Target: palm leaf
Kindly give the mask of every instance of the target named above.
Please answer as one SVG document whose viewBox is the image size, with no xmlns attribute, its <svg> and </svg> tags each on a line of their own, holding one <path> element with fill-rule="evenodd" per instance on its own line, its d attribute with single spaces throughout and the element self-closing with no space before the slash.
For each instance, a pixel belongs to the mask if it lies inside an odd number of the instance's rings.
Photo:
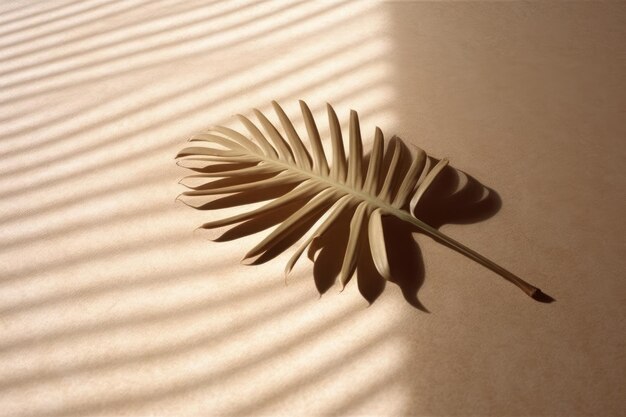
<svg viewBox="0 0 626 417">
<path fill-rule="evenodd" d="M 332 165 L 328 164 L 317 125 L 307 104 L 300 100 L 301 111 L 311 147 L 309 151 L 286 114 L 277 102 L 271 102 L 286 136 L 260 111 L 254 110 L 259 126 L 243 115 L 237 115 L 252 139 L 237 131 L 221 126 L 213 127 L 190 138 L 193 145 L 182 150 L 177 156 L 180 164 L 200 173 L 182 180 L 201 181 L 201 185 L 186 185 L 193 190 L 185 192 L 181 196 L 209 196 L 235 193 L 252 190 L 261 191 L 276 186 L 290 184 L 296 186 L 283 195 L 251 211 L 203 224 L 201 228 L 210 229 L 237 224 L 299 201 L 306 202 L 244 256 L 244 263 L 252 263 L 268 252 L 278 247 L 305 221 L 326 212 L 327 216 L 321 223 L 297 249 L 285 268 L 286 277 L 308 246 L 310 256 L 314 256 L 317 249 L 316 243 L 347 210 L 351 215 L 348 241 L 339 275 L 342 286 L 346 285 L 354 273 L 362 244 L 368 240 L 374 265 L 383 278 L 392 279 L 384 237 L 383 216 L 393 216 L 416 227 L 421 232 L 487 267 L 515 285 L 533 298 L 541 294 L 540 290 L 471 249 L 444 234 L 415 217 L 413 213 L 428 189 L 448 162 L 444 157 L 433 168 L 424 150 L 417 148 L 411 164 L 405 174 L 398 168 L 403 148 L 394 136 L 388 169 L 384 173 L 384 138 L 380 129 L 376 128 L 368 166 L 364 170 L 363 149 L 358 114 L 351 110 L 349 129 L 349 151 L 346 159 L 340 124 L 333 108 L 327 104 L 332 150 Z M 238 183 L 225 185 L 216 178 L 237 179 Z M 186 202 L 198 209 L 204 206 Z"/>
</svg>

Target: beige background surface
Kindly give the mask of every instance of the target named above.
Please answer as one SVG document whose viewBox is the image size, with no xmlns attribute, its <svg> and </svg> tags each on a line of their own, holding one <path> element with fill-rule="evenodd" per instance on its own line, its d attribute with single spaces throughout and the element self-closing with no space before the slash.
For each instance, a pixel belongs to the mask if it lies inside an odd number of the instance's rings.
<svg viewBox="0 0 626 417">
<path fill-rule="evenodd" d="M 196 1 L 61 0 L 46 2 L 3 1 L 0 5 L 0 410 L 2 416 L 117 415 L 512 415 L 623 415 L 625 394 L 624 323 L 625 315 L 624 178 L 626 86 L 626 5 L 622 3 L 428 3 Z M 366 133 L 377 124 L 389 135 L 396 133 L 467 172 L 499 193 L 503 205 L 497 214 L 481 223 L 443 225 L 442 230 L 511 269 L 557 299 L 556 304 L 538 304 L 486 269 L 419 235 L 426 277 L 417 295 L 430 314 L 412 308 L 392 283 L 369 308 L 353 280 L 342 294 L 336 285 L 319 299 L 309 261 L 299 264 L 291 284 L 285 287 L 281 273 L 289 252 L 262 266 L 240 266 L 238 260 L 263 234 L 225 243 L 209 243 L 191 232 L 198 224 L 226 213 L 195 211 L 174 202 L 183 172 L 172 158 L 190 134 L 214 123 L 232 123 L 231 115 L 255 106 L 267 111 L 270 99 L 278 99 L 295 118 L 298 98 L 305 98 L 322 121 L 324 102 L 331 101 L 344 121 L 351 107 L 359 111 Z"/>
</svg>

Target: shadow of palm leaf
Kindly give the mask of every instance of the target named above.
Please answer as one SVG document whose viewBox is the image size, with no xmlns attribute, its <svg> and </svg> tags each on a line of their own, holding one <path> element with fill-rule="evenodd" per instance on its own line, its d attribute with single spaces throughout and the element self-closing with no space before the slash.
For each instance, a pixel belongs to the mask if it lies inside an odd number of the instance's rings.
<svg viewBox="0 0 626 417">
<path fill-rule="evenodd" d="M 340 272 L 343 258 L 342 256 L 347 245 L 350 219 L 353 215 L 354 210 L 346 210 L 336 221 L 327 234 L 321 236 L 318 242 L 319 250 L 317 256 L 310 249 L 309 257 L 314 263 L 313 271 L 315 284 L 320 296 L 327 292 L 334 284 Z"/>
<path fill-rule="evenodd" d="M 500 209 L 502 204 L 499 195 L 492 189 L 483 185 L 473 177 L 448 165 L 441 173 L 437 180 L 426 193 L 422 204 L 416 208 L 415 215 L 433 227 L 439 228 L 445 224 L 468 224 L 483 221 L 495 215 Z"/>
</svg>

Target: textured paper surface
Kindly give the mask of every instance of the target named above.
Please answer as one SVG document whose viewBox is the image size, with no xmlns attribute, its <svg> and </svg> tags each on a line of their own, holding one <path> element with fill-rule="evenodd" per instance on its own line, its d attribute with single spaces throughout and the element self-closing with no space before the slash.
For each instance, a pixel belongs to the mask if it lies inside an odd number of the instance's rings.
<svg viewBox="0 0 626 417">
<path fill-rule="evenodd" d="M 213 2 L 64 0 L 49 2 L 3 2 L 0 6 L 0 339 L 0 414 L 8 416 L 297 415 L 487 415 L 618 416 L 624 412 L 624 352 L 624 190 L 626 58 L 624 53 L 626 8 L 623 3 L 373 3 L 217 1 Z M 553 304 L 538 304 L 488 270 L 423 236 L 417 236 L 424 263 L 424 282 L 417 294 L 430 315 L 408 305 L 397 286 L 391 283 L 369 308 L 353 280 L 341 294 L 337 284 L 319 299 L 309 262 L 300 263 L 286 287 L 281 273 L 290 252 L 255 268 L 237 263 L 263 233 L 227 243 L 209 243 L 191 232 L 204 221 L 227 213 L 196 211 L 174 202 L 183 170 L 174 165 L 174 156 L 190 134 L 215 123 L 233 124 L 232 115 L 255 107 L 268 112 L 270 100 L 277 99 L 295 119 L 298 98 L 309 102 L 318 120 L 325 121 L 324 102 L 331 102 L 345 123 L 350 107 L 359 111 L 365 142 L 370 144 L 375 124 L 463 170 L 499 194 L 503 205 L 496 215 L 480 223 L 443 225 L 443 231 L 507 267 L 557 299 Z"/>
</svg>

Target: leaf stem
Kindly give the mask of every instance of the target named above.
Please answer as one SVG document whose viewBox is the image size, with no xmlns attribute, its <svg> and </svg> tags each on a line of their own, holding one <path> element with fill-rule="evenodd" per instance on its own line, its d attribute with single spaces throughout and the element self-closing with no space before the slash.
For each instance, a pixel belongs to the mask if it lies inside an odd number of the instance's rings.
<svg viewBox="0 0 626 417">
<path fill-rule="evenodd" d="M 436 241 L 440 242 L 486 267 L 512 283 L 529 296 L 535 298 L 541 293 L 541 290 L 525 281 L 519 277 L 482 255 L 425 223 L 407 213 L 403 213 L 399 217 L 403 220 L 408 222 L 414 225 L 427 234 Z"/>
</svg>

